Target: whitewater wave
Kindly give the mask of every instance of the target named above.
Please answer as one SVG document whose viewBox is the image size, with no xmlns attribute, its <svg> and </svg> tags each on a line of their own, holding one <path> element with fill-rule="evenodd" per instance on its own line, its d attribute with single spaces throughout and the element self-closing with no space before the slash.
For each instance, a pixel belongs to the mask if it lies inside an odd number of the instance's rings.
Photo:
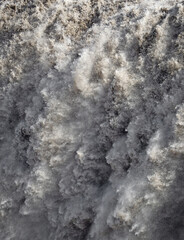
<svg viewBox="0 0 184 240">
<path fill-rule="evenodd" d="M 122 239 L 141 240 L 164 240 L 184 239 L 183 209 L 184 199 L 183 189 L 184 119 L 184 71 L 183 67 L 184 53 L 184 6 L 182 1 L 141 1 L 66 0 L 62 1 L 50 0 L 14 1 L 6 0 L 0 3 L 0 61 L 1 65 L 0 114 L 0 193 L 0 239 L 31 240 L 62 240 L 82 239 L 91 240 L 118 240 Z"/>
</svg>

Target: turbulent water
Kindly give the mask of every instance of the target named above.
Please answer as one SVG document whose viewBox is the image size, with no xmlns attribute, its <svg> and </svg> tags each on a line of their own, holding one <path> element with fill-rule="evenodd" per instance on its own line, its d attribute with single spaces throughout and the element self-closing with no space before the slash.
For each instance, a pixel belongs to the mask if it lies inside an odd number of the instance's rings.
<svg viewBox="0 0 184 240">
<path fill-rule="evenodd" d="M 137 1 L 109 0 L 1 0 L 0 5 L 0 176 L 0 240 L 184 240 L 184 64 L 184 2 L 175 0 L 141 0 Z"/>
</svg>

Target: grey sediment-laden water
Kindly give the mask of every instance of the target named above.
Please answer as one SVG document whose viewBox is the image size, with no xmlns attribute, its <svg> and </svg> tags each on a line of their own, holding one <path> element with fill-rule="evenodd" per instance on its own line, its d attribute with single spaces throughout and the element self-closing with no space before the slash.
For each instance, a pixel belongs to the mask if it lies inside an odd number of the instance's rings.
<svg viewBox="0 0 184 240">
<path fill-rule="evenodd" d="M 184 2 L 171 0 L 159 1 L 154 0 L 150 1 L 70 0 L 42 0 L 22 1 L 5 0 L 0 2 L 0 214 L 0 240 L 135 240 L 184 240 L 184 195 L 183 191 L 184 181 L 184 68 Z"/>
</svg>

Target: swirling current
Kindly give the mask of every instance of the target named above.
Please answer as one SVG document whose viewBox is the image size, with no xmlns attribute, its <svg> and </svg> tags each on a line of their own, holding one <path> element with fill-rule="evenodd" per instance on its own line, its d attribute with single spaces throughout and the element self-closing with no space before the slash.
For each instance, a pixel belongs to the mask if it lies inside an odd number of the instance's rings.
<svg viewBox="0 0 184 240">
<path fill-rule="evenodd" d="M 79 0 L 2 0 L 0 4 L 0 240 L 184 240 L 184 63 L 184 2 L 179 0 Z"/>
</svg>

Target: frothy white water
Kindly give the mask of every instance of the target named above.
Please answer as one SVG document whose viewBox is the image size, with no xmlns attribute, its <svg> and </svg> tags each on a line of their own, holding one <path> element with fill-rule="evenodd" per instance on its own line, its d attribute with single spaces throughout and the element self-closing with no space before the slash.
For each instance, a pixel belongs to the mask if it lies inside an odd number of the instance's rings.
<svg viewBox="0 0 184 240">
<path fill-rule="evenodd" d="M 183 17 L 184 7 L 182 1 L 87 1 L 44 1 L 16 2 L 7 0 L 0 4 L 1 17 L 0 22 L 1 57 L 0 132 L 1 130 L 0 147 L 0 239 L 31 240 L 74 240 L 123 240 L 153 240 L 179 240 L 184 238 L 183 211 L 184 198 L 183 185 L 184 108 L 183 62 L 184 56 L 183 26 L 184 21 Z"/>
</svg>

